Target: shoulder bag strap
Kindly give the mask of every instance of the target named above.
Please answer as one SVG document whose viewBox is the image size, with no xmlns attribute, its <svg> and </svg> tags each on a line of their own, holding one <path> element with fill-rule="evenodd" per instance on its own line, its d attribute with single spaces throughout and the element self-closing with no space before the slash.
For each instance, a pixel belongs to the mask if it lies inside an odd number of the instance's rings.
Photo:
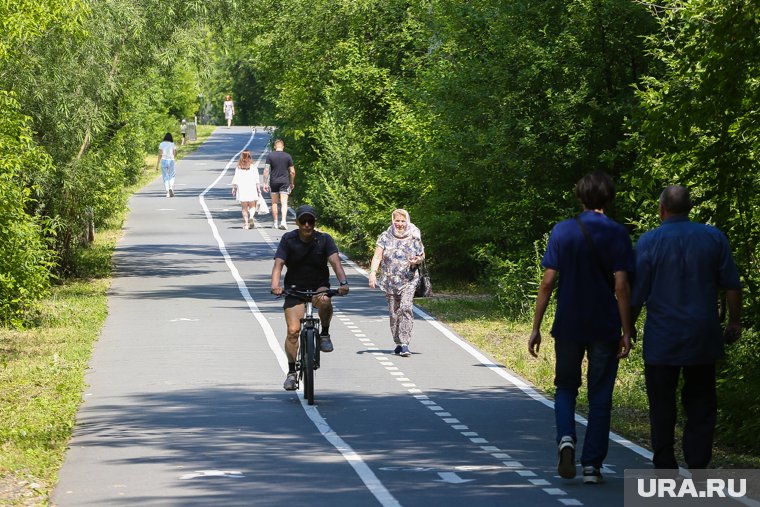
<svg viewBox="0 0 760 507">
<path fill-rule="evenodd" d="M 614 276 L 610 276 L 610 274 L 605 271 L 600 257 L 595 247 L 592 239 L 585 225 L 580 218 L 579 215 L 576 220 L 582 232 L 596 262 L 596 266 L 602 275 L 604 280 L 614 293 L 615 287 Z"/>
</svg>

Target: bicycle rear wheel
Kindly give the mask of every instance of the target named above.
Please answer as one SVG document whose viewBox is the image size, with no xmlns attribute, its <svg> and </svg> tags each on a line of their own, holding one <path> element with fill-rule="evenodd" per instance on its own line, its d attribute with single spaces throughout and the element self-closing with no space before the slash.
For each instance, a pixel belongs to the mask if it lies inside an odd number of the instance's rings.
<svg viewBox="0 0 760 507">
<path fill-rule="evenodd" d="M 314 404 L 314 381 L 315 365 L 316 343 L 317 336 L 315 329 L 308 329 L 305 331 L 306 335 L 306 347 L 304 375 L 304 396 L 310 406 Z"/>
</svg>

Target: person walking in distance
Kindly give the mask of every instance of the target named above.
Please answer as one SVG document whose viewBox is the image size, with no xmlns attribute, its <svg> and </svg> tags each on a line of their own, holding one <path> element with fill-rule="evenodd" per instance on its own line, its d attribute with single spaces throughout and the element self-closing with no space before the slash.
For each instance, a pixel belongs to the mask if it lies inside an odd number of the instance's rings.
<svg viewBox="0 0 760 507">
<path fill-rule="evenodd" d="M 159 145 L 159 151 L 158 156 L 162 174 L 162 177 L 166 193 L 166 197 L 174 197 L 173 187 L 175 182 L 175 170 L 176 146 L 173 141 L 173 137 L 170 133 L 166 133 L 163 140 Z"/>
<path fill-rule="evenodd" d="M 370 264 L 369 283 L 370 288 L 379 287 L 385 292 L 389 310 L 392 337 L 396 345 L 394 353 L 406 357 L 411 355 L 409 348 L 414 321 L 413 308 L 413 298 L 420 275 L 418 268 L 425 258 L 424 248 L 419 229 L 411 223 L 408 212 L 403 209 L 397 209 L 392 212 L 392 222 L 389 228 L 380 235 L 377 241 L 375 252 Z M 377 272 L 382 267 L 381 281 L 377 281 Z"/>
<path fill-rule="evenodd" d="M 181 145 L 184 146 L 186 142 L 187 127 L 187 123 L 186 119 L 182 119 L 180 125 L 180 130 L 182 138 Z"/>
<path fill-rule="evenodd" d="M 605 211 L 613 202 L 615 190 L 610 177 L 601 171 L 585 175 L 576 183 L 575 192 L 584 209 L 578 217 L 557 223 L 552 230 L 541 264 L 544 269 L 538 292 L 532 330 L 528 344 L 529 353 L 536 358 L 542 339 L 540 330 L 543 317 L 556 283 L 559 278 L 556 309 L 551 331 L 556 355 L 554 383 L 556 387 L 555 402 L 556 439 L 558 447 L 558 473 L 562 478 L 569 479 L 576 477 L 575 447 L 577 440 L 575 422 L 576 399 L 582 382 L 582 364 L 585 355 L 587 359 L 588 422 L 580 459 L 584 483 L 602 482 L 601 468 L 608 451 L 612 396 L 619 359 L 629 356 L 631 332 L 629 272 L 633 272 L 634 262 L 631 241 L 625 228 L 605 215 Z"/>
<path fill-rule="evenodd" d="M 252 154 L 250 150 L 245 150 L 241 153 L 232 182 L 232 195 L 236 196 L 241 205 L 242 215 L 244 224 L 243 228 L 248 229 L 254 226 L 254 215 L 258 202 L 261 197 L 258 170 L 252 166 Z"/>
<path fill-rule="evenodd" d="M 690 470 L 706 469 L 711 461 L 714 431 L 717 417 L 716 362 L 724 357 L 724 345 L 738 340 L 741 332 L 741 283 L 726 237 L 716 227 L 689 221 L 692 205 L 688 189 L 680 185 L 671 185 L 662 190 L 659 201 L 660 226 L 643 234 L 636 244 L 636 274 L 632 296 L 634 323 L 643 305 L 647 308 L 643 337 L 643 350 L 645 381 L 649 405 L 650 426 L 654 468 L 664 474 L 678 475 L 678 465 L 674 451 L 677 410 L 676 398 L 680 375 L 683 379 L 680 396 L 686 418 L 682 442 L 684 459 Z M 728 309 L 728 321 L 725 331 L 721 330 L 718 299 L 720 291 L 724 291 Z"/>
<path fill-rule="evenodd" d="M 281 204 L 280 210 L 282 215 L 279 224 L 279 229 L 287 229 L 286 220 L 288 208 L 288 196 L 294 190 L 296 173 L 292 158 L 288 153 L 284 151 L 284 141 L 278 138 L 274 143 L 274 151 L 268 154 L 265 161 L 265 168 L 263 173 L 264 185 L 264 190 L 271 192 L 271 212 L 274 220 L 273 227 L 278 229 L 278 206 Z"/>
<path fill-rule="evenodd" d="M 223 110 L 227 123 L 228 129 L 231 128 L 231 124 L 234 114 L 235 116 L 234 104 L 232 100 L 230 95 L 226 95 L 223 106 Z"/>
<path fill-rule="evenodd" d="M 274 257 L 274 264 L 271 275 L 271 292 L 276 295 L 283 294 L 283 288 L 280 284 L 282 269 L 287 268 L 284 279 L 285 287 L 294 287 L 298 290 L 321 291 L 330 288 L 328 262 L 339 282 L 339 295 L 346 295 L 349 291 L 347 278 L 340 260 L 338 248 L 330 235 L 315 230 L 317 215 L 315 209 L 307 204 L 298 208 L 296 212 L 296 222 L 299 229 L 283 233 Z M 299 346 L 300 319 L 305 315 L 305 303 L 296 297 L 286 297 L 284 305 L 287 334 L 284 346 L 289 369 L 283 386 L 285 390 L 296 390 L 298 382 L 295 364 Z M 322 328 L 320 334 L 320 350 L 326 353 L 334 350 L 329 331 L 333 310 L 331 299 L 325 293 L 313 297 L 313 304 L 317 308 Z"/>
</svg>

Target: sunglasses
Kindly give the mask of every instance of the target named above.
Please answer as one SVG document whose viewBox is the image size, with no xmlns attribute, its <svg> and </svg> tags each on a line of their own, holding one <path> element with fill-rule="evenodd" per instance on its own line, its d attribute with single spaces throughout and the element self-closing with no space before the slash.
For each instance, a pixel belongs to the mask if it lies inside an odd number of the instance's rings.
<svg viewBox="0 0 760 507">
<path fill-rule="evenodd" d="M 299 218 L 299 223 L 303 225 L 312 225 L 312 227 L 315 223 L 315 218 L 310 216 L 308 216 L 300 219 Z"/>
</svg>

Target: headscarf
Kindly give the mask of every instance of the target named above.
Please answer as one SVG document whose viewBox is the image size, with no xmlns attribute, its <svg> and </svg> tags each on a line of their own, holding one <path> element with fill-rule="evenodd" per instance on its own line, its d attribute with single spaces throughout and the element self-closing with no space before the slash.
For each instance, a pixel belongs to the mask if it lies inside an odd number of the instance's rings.
<svg viewBox="0 0 760 507">
<path fill-rule="evenodd" d="M 421 234 L 419 228 L 412 223 L 408 212 L 403 209 L 397 209 L 392 212 L 391 220 L 391 224 L 389 228 L 386 232 L 391 236 L 400 239 L 406 238 L 410 236 L 414 238 L 421 239 Z M 404 230 L 400 232 L 398 232 L 393 222 L 396 214 L 401 214 L 405 216 L 407 224 Z"/>
</svg>

